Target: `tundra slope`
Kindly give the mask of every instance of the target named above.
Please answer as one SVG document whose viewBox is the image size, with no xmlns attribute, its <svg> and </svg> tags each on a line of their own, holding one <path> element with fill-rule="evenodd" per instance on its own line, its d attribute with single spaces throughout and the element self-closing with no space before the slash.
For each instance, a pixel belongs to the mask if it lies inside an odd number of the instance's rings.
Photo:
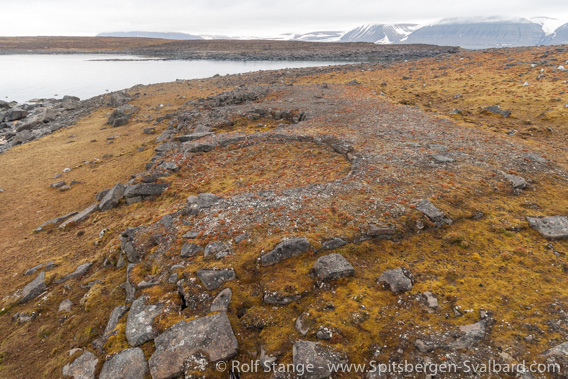
<svg viewBox="0 0 568 379">
<path fill-rule="evenodd" d="M 43 257 L 57 260 L 19 281 L 7 280 L 14 270 L 20 275 L 28 262 L 13 263 L 13 270 L 2 273 L 6 294 L 40 277 L 25 290 L 27 303 L 17 305 L 18 297 L 6 297 L 0 327 L 4 332 L 2 369 L 9 374 L 31 373 L 36 361 L 45 376 L 60 377 L 62 370 L 107 373 L 128 357 L 132 367 L 158 377 L 181 374 L 224 378 L 209 361 L 235 359 L 244 362 L 254 358 L 277 363 L 400 361 L 439 363 L 545 361 L 565 363 L 563 343 L 568 339 L 568 328 L 563 321 L 567 306 L 565 241 L 548 240 L 530 225 L 525 217 L 567 215 L 567 161 L 554 132 L 530 135 L 508 134 L 478 122 L 489 115 L 473 112 L 467 122 L 388 100 L 402 100 L 422 79 L 402 79 L 413 66 L 368 64 L 332 69 L 304 69 L 242 75 L 135 88 L 125 101 L 138 108 L 126 125 L 102 130 L 108 134 L 127 133 L 142 139 L 150 126 L 163 133 L 152 143 L 120 162 L 121 167 L 141 168 L 139 156 L 152 159 L 127 185 L 115 208 L 92 214 L 84 220 L 31 235 L 18 248 L 42 262 L 36 250 L 43 244 Z M 104 107 L 70 128 L 5 152 L 0 159 L 11 159 L 30 148 L 39 149 L 71 129 L 79 138 L 92 127 L 102 128 L 113 108 Z M 446 71 L 448 77 L 464 75 L 461 59 L 493 64 L 493 56 L 484 62 L 482 52 L 418 61 L 416 67 Z M 498 73 L 516 79 L 519 69 L 549 68 L 564 52 L 540 49 L 548 58 L 533 59 L 534 50 L 510 50 L 518 67 Z M 104 161 L 94 169 L 89 165 L 76 165 L 68 175 L 84 176 L 85 186 L 99 177 L 109 189 L 115 184 L 100 175 L 111 164 Z M 78 210 L 95 202 L 94 194 L 84 194 L 52 217 Z M 90 154 L 133 142 L 125 135 L 109 145 L 94 143 Z M 215 345 L 196 338 L 203 331 L 216 333 Z M 61 302 L 68 299 L 74 304 L 69 313 L 57 313 Z M 561 85 L 552 76 L 538 83 L 541 92 L 550 84 Z M 183 352 L 175 348 L 175 337 L 190 344 Z M 561 232 L 567 233 L 563 219 L 556 219 Z M 229 304 L 211 313 L 211 304 Z M 157 193 L 139 192 L 149 188 L 159 189 Z M 10 186 L 2 197 L 18 190 Z M 522 111 L 511 104 L 512 115 Z M 30 349 L 40 339 L 40 349 Z M 427 78 L 430 85 L 440 78 Z"/>
</svg>

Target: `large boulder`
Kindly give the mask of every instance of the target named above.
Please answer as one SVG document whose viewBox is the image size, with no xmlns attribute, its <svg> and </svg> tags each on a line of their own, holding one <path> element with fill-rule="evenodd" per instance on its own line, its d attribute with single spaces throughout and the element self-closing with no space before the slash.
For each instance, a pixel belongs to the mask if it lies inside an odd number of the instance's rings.
<svg viewBox="0 0 568 379">
<path fill-rule="evenodd" d="M 346 277 L 354 275 L 354 269 L 348 261 L 340 254 L 333 253 L 325 256 L 320 257 L 316 262 L 313 267 L 314 271 L 320 280 L 326 281 L 329 280 L 338 279 L 342 277 Z"/>
<path fill-rule="evenodd" d="M 154 319 L 163 311 L 163 304 L 154 304 L 146 305 L 146 301 L 150 298 L 147 296 L 142 296 L 135 300 L 132 305 L 128 315 L 125 334 L 129 344 L 132 346 L 139 346 L 146 342 L 154 339 L 158 335 L 158 331 L 153 328 Z"/>
<path fill-rule="evenodd" d="M 304 379 L 321 379 L 328 378 L 332 373 L 331 366 L 347 362 L 345 358 L 342 354 L 327 349 L 318 343 L 300 340 L 293 344 L 293 362 L 294 366 L 303 368 L 303 375 L 299 376 Z"/>
<path fill-rule="evenodd" d="M 7 112 L 6 113 L 4 119 L 5 122 L 7 122 L 19 120 L 24 118 L 28 116 L 28 111 L 18 108 L 13 108 Z"/>
<path fill-rule="evenodd" d="M 148 365 L 145 359 L 144 352 L 139 348 L 130 348 L 123 351 L 113 357 L 104 364 L 100 374 L 99 379 L 140 379 L 144 378 L 148 370 Z"/>
<path fill-rule="evenodd" d="M 63 369 L 63 377 L 71 377 L 75 379 L 94 379 L 96 367 L 98 360 L 95 355 L 88 351 L 85 351 L 81 356 L 76 359 L 71 363 L 64 366 Z"/>
<path fill-rule="evenodd" d="M 265 267 L 273 265 L 278 263 L 284 260 L 298 255 L 307 252 L 311 246 L 307 239 L 303 237 L 295 237 L 283 241 L 279 244 L 270 252 L 266 254 L 261 257 L 261 264 Z"/>
<path fill-rule="evenodd" d="M 36 278 L 25 286 L 22 291 L 22 296 L 19 301 L 20 305 L 21 304 L 25 303 L 37 297 L 47 289 L 45 282 L 45 272 L 41 272 Z"/>
<path fill-rule="evenodd" d="M 527 220 L 532 228 L 538 231 L 541 235 L 547 239 L 552 240 L 568 239 L 568 217 L 564 216 L 550 216 L 548 217 L 527 217 Z"/>
<path fill-rule="evenodd" d="M 155 339 L 156 350 L 149 360 L 150 373 L 153 379 L 162 379 L 183 376 L 185 362 L 198 354 L 205 354 L 210 362 L 222 361 L 227 360 L 236 355 L 238 350 L 238 343 L 235 337 L 229 320 L 226 313 L 218 313 L 213 315 L 196 319 L 189 322 L 180 321 Z"/>
</svg>

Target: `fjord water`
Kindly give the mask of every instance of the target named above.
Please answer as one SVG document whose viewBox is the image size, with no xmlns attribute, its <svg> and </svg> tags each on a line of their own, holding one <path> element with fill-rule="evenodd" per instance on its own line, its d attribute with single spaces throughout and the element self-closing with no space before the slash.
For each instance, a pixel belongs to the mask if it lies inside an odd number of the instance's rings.
<svg viewBox="0 0 568 379">
<path fill-rule="evenodd" d="M 348 63 L 347 62 L 299 61 L 249 61 L 175 60 L 150 60 L 141 57 L 120 55 L 86 55 L 82 54 L 66 55 L 0 55 L 0 100 L 23 102 L 36 98 L 59 98 L 65 95 L 77 96 L 84 99 L 105 93 L 127 88 L 140 84 L 149 84 L 174 81 L 178 79 L 194 79 L 210 77 L 216 74 L 224 75 L 266 70 L 303 67 L 324 66 Z"/>
</svg>

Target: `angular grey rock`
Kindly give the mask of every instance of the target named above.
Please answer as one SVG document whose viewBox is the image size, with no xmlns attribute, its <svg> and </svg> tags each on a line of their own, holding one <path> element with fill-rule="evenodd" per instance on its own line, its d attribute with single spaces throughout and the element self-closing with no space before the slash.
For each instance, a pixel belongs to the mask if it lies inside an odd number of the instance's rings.
<svg viewBox="0 0 568 379">
<path fill-rule="evenodd" d="M 13 108 L 7 112 L 6 113 L 4 119 L 5 122 L 7 122 L 19 120 L 24 118 L 27 117 L 28 113 L 27 111 L 19 108 Z"/>
<path fill-rule="evenodd" d="M 426 292 L 422 294 L 424 300 L 426 304 L 429 308 L 435 309 L 439 307 L 438 300 L 436 296 L 430 292 Z"/>
<path fill-rule="evenodd" d="M 178 377 L 183 374 L 184 363 L 198 352 L 204 354 L 210 362 L 225 361 L 236 355 L 238 350 L 238 343 L 235 337 L 229 320 L 226 313 L 218 313 L 210 316 L 198 318 L 189 322 L 180 321 L 155 339 L 156 350 L 149 360 L 150 373 L 153 379 L 162 379 Z"/>
<path fill-rule="evenodd" d="M 56 225 L 64 221 L 69 218 L 78 214 L 78 212 L 72 212 L 62 216 L 61 216 L 45 222 L 35 229 L 34 232 L 40 232 L 46 227 L 50 225 Z"/>
<path fill-rule="evenodd" d="M 130 198 L 140 196 L 155 196 L 159 195 L 169 187 L 169 184 L 165 183 L 164 184 L 154 183 L 143 183 L 134 185 L 127 187 L 124 193 L 124 197 Z"/>
<path fill-rule="evenodd" d="M 63 102 L 69 102 L 67 101 L 74 102 L 79 102 L 80 100 L 80 98 L 75 96 L 65 95 L 64 95 L 62 99 Z"/>
<path fill-rule="evenodd" d="M 197 282 L 194 278 L 187 280 L 183 279 L 177 282 L 178 291 L 182 298 L 185 305 L 190 311 L 198 313 L 204 313 L 209 310 L 212 296 L 204 290 L 203 286 Z"/>
<path fill-rule="evenodd" d="M 443 224 L 450 224 L 453 222 L 449 218 L 428 200 L 424 200 L 416 205 L 416 209 L 423 213 L 432 221 L 438 225 Z"/>
<path fill-rule="evenodd" d="M 117 92 L 119 93 L 114 93 L 111 95 L 109 100 L 108 105 L 115 108 L 123 105 L 130 101 L 130 98 L 128 94 L 124 92 Z"/>
<path fill-rule="evenodd" d="M 128 315 L 125 334 L 129 344 L 132 346 L 139 346 L 146 342 L 154 339 L 158 335 L 158 331 L 152 325 L 155 318 L 162 312 L 163 304 L 156 304 L 146 305 L 146 301 L 150 298 L 147 296 L 142 296 L 135 300 L 132 305 Z"/>
<path fill-rule="evenodd" d="M 76 359 L 71 363 L 64 366 L 63 369 L 63 377 L 71 377 L 75 379 L 94 379 L 96 367 L 98 360 L 95 355 L 88 351 L 85 351 L 81 356 Z"/>
<path fill-rule="evenodd" d="M 196 214 L 203 209 L 209 208 L 219 201 L 223 200 L 223 198 L 218 196 L 211 193 L 200 193 L 197 197 L 193 196 L 188 197 L 187 202 L 189 207 L 192 214 Z"/>
<path fill-rule="evenodd" d="M 331 366 L 342 363 L 346 363 L 346 359 L 340 353 L 329 350 L 325 348 L 318 343 L 300 340 L 293 344 L 293 364 L 297 367 L 312 368 L 309 370 L 306 369 L 302 378 L 305 379 L 322 379 L 327 378 L 333 374 L 330 370 Z"/>
<path fill-rule="evenodd" d="M 541 355 L 546 357 L 557 356 L 564 357 L 568 357 L 568 342 L 564 342 L 564 343 L 558 345 L 548 350 L 544 351 Z"/>
<path fill-rule="evenodd" d="M 41 263 L 31 268 L 24 272 L 23 276 L 31 275 L 35 274 L 38 270 L 44 266 L 44 263 Z"/>
<path fill-rule="evenodd" d="M 484 319 L 477 323 L 468 325 L 460 326 L 459 330 L 462 335 L 456 340 L 450 344 L 450 348 L 458 350 L 469 348 L 473 346 L 486 335 L 486 331 L 488 319 Z"/>
<path fill-rule="evenodd" d="M 325 281 L 329 280 L 338 279 L 342 277 L 346 277 L 354 275 L 354 269 L 351 265 L 341 254 L 334 253 L 324 256 L 320 257 L 315 263 L 313 267 L 314 270 L 319 279 Z"/>
<path fill-rule="evenodd" d="M 541 235 L 547 239 L 551 240 L 555 240 L 568 239 L 568 217 L 564 216 L 551 216 L 542 218 L 536 217 L 527 217 L 530 227 L 538 231 Z"/>
<path fill-rule="evenodd" d="M 37 297 L 44 292 L 47 288 L 45 281 L 45 272 L 41 272 L 36 278 L 25 286 L 22 291 L 22 296 L 19 301 L 20 305 L 21 304 L 25 303 Z"/>
<path fill-rule="evenodd" d="M 126 281 L 124 284 L 124 288 L 126 293 L 126 297 L 125 302 L 128 304 L 134 303 L 136 291 L 136 287 L 130 280 L 130 274 L 131 270 L 135 267 L 135 264 L 131 263 L 127 266 L 126 275 Z"/>
<path fill-rule="evenodd" d="M 524 159 L 525 158 L 534 162 L 539 163 L 546 163 L 547 161 L 546 159 L 539 155 L 534 153 L 528 153 L 524 155 Z"/>
<path fill-rule="evenodd" d="M 56 120 L 58 116 L 58 113 L 52 108 L 45 108 L 40 115 L 40 118 L 41 122 L 46 123 L 51 122 Z"/>
<path fill-rule="evenodd" d="M 103 212 L 111 209 L 116 207 L 124 196 L 125 188 L 121 183 L 118 183 L 108 191 L 105 195 L 101 201 L 99 205 L 99 209 Z"/>
<path fill-rule="evenodd" d="M 89 262 L 78 266 L 75 270 L 75 271 L 71 273 L 66 275 L 63 277 L 56 280 L 55 281 L 56 284 L 58 284 L 66 281 L 70 279 L 76 278 L 82 276 L 91 268 L 92 264 L 93 263 Z"/>
<path fill-rule="evenodd" d="M 307 335 L 310 329 L 313 325 L 313 320 L 310 319 L 306 314 L 302 314 L 296 319 L 295 323 L 295 327 L 298 332 L 303 336 Z"/>
<path fill-rule="evenodd" d="M 182 258 L 186 258 L 194 256 L 201 251 L 203 251 L 202 247 L 194 243 L 185 243 L 182 247 L 180 255 Z"/>
<path fill-rule="evenodd" d="M 104 364 L 100 374 L 99 379 L 143 379 L 148 371 L 148 365 L 145 358 L 144 353 L 140 348 L 131 348 L 122 351 L 118 354 L 114 356 Z"/>
<path fill-rule="evenodd" d="M 511 115 L 511 111 L 507 110 L 502 110 L 499 105 L 493 105 L 495 106 L 491 106 L 484 108 L 484 109 L 492 113 L 501 115 L 506 118 L 510 116 Z"/>
<path fill-rule="evenodd" d="M 102 336 L 95 340 L 92 344 L 97 350 L 101 352 L 103 351 L 103 347 L 111 336 L 112 336 L 115 329 L 118 324 L 119 320 L 124 316 L 129 309 L 130 308 L 126 306 L 122 305 L 114 308 L 109 317 L 105 330 L 102 335 Z"/>
<path fill-rule="evenodd" d="M 72 310 L 73 303 L 72 302 L 70 299 L 66 299 L 61 302 L 58 309 L 58 312 L 71 312 Z"/>
<path fill-rule="evenodd" d="M 71 223 L 78 222 L 80 222 L 84 220 L 99 209 L 99 204 L 95 203 L 77 214 L 74 216 L 69 218 L 60 225 L 59 228 L 64 228 Z"/>
<path fill-rule="evenodd" d="M 243 241 L 247 239 L 248 238 L 248 234 L 247 233 L 243 233 L 234 238 L 234 242 L 237 244 L 238 244 Z"/>
<path fill-rule="evenodd" d="M 209 243 L 205 248 L 204 253 L 204 259 L 214 259 L 218 260 L 229 255 L 235 254 L 232 249 L 229 245 L 219 241 Z"/>
<path fill-rule="evenodd" d="M 160 166 L 157 166 L 162 169 L 170 171 L 175 172 L 179 171 L 179 166 L 173 162 L 170 161 L 162 163 Z"/>
<path fill-rule="evenodd" d="M 329 340 L 332 338 L 333 334 L 332 330 L 328 328 L 324 327 L 320 327 L 316 334 L 316 337 L 321 340 Z"/>
<path fill-rule="evenodd" d="M 502 172 L 501 173 L 505 178 L 508 182 L 509 181 L 514 189 L 525 189 L 527 185 L 527 183 L 525 179 L 519 176 L 509 174 Z"/>
<path fill-rule="evenodd" d="M 226 288 L 220 292 L 215 298 L 211 304 L 210 311 L 211 312 L 226 312 L 232 298 L 232 291 L 230 288 Z"/>
<path fill-rule="evenodd" d="M 96 200 L 99 202 L 103 199 L 110 190 L 111 189 L 106 189 L 100 192 L 96 195 Z"/>
<path fill-rule="evenodd" d="M 201 281 L 204 285 L 206 289 L 210 291 L 219 288 L 224 282 L 229 281 L 236 279 L 235 273 L 233 269 L 219 269 L 221 270 L 213 269 L 202 269 L 197 271 L 197 276 Z"/>
<path fill-rule="evenodd" d="M 378 278 L 378 282 L 396 294 L 402 293 L 410 290 L 413 286 L 412 280 L 412 276 L 408 270 L 403 268 L 397 268 L 385 272 Z"/>
<path fill-rule="evenodd" d="M 273 265 L 278 263 L 284 260 L 298 255 L 307 252 L 311 246 L 307 239 L 303 237 L 294 237 L 296 238 L 291 238 L 280 243 L 270 252 L 266 254 L 261 257 L 261 264 L 265 267 Z"/>
<path fill-rule="evenodd" d="M 50 187 L 55 188 L 59 188 L 65 185 L 67 183 L 64 181 L 60 181 L 58 182 L 52 183 L 50 186 Z"/>
<path fill-rule="evenodd" d="M 1 100 L 0 101 L 0 110 L 7 110 L 11 108 L 10 104 L 8 102 Z M 0 119 L 0 123 L 2 120 L 3 119 Z"/>
<path fill-rule="evenodd" d="M 329 240 L 327 240 L 323 242 L 320 250 L 334 250 L 344 246 L 348 243 L 347 242 L 340 238 L 336 237 Z"/>
<path fill-rule="evenodd" d="M 34 137 L 30 131 L 26 130 L 16 133 L 16 135 L 12 140 L 11 142 L 12 146 L 16 146 L 30 141 L 34 139 Z"/>
</svg>

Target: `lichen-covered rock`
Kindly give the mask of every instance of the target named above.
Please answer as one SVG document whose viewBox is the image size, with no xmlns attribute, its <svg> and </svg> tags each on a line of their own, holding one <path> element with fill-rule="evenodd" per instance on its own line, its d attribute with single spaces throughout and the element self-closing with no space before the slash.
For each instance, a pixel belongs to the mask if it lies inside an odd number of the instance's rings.
<svg viewBox="0 0 568 379">
<path fill-rule="evenodd" d="M 293 346 L 293 362 L 294 366 L 304 367 L 305 371 L 301 377 L 302 379 L 322 379 L 327 378 L 332 375 L 331 366 L 347 362 L 343 354 L 327 349 L 318 343 L 307 341 L 297 341 Z M 306 369 L 310 366 L 310 370 Z"/>
<path fill-rule="evenodd" d="M 96 367 L 98 360 L 91 352 L 87 351 L 80 356 L 71 363 L 64 366 L 63 369 L 63 377 L 71 377 L 75 379 L 94 379 Z"/>
<path fill-rule="evenodd" d="M 410 290 L 413 286 L 413 281 L 411 273 L 407 269 L 403 268 L 397 268 L 385 272 L 378 278 L 378 282 L 396 294 L 402 293 Z"/>
<path fill-rule="evenodd" d="M 334 250 L 344 246 L 348 243 L 347 242 L 341 238 L 337 237 L 330 239 L 323 242 L 320 250 Z"/>
<path fill-rule="evenodd" d="M 141 183 L 136 185 L 128 186 L 124 192 L 124 196 L 128 198 L 139 197 L 139 196 L 144 197 L 155 196 L 159 195 L 166 190 L 170 185 L 166 183 L 163 184 L 159 183 Z"/>
<path fill-rule="evenodd" d="M 144 353 L 140 348 L 131 348 L 122 351 L 113 357 L 104 364 L 100 374 L 99 379 L 131 379 L 144 378 L 148 370 L 148 365 L 145 358 Z"/>
<path fill-rule="evenodd" d="M 93 345 L 97 350 L 101 351 L 104 345 L 112 335 L 119 321 L 130 308 L 127 306 L 121 305 L 114 308 L 110 315 L 104 332 L 102 336 L 94 341 L 93 340 Z"/>
<path fill-rule="evenodd" d="M 154 304 L 146 305 L 146 301 L 150 298 L 147 296 L 142 296 L 134 301 L 129 312 L 125 331 L 128 342 L 131 346 L 138 346 L 153 339 L 158 335 L 158 331 L 153 328 L 154 319 L 162 312 L 163 304 Z"/>
<path fill-rule="evenodd" d="M 66 275 L 54 281 L 56 282 L 54 283 L 58 284 L 66 281 L 72 279 L 82 276 L 92 267 L 92 263 L 91 262 L 87 262 L 78 266 L 72 273 Z"/>
<path fill-rule="evenodd" d="M 354 275 L 354 269 L 348 261 L 340 254 L 333 253 L 325 256 L 320 257 L 315 263 L 313 267 L 314 270 L 319 279 L 325 281 L 329 280 L 338 279 L 342 277 L 346 277 Z"/>
<path fill-rule="evenodd" d="M 186 258 L 194 256 L 198 253 L 204 250 L 203 249 L 203 248 L 197 244 L 193 243 L 185 243 L 182 247 L 180 255 L 182 258 Z"/>
<path fill-rule="evenodd" d="M 423 213 L 433 222 L 438 226 L 441 226 L 445 224 L 451 224 L 452 220 L 449 218 L 442 212 L 433 204 L 428 200 L 424 200 L 416 205 L 416 209 Z"/>
<path fill-rule="evenodd" d="M 532 228 L 538 231 L 541 235 L 547 239 L 551 240 L 555 240 L 568 239 L 568 217 L 564 216 L 551 216 L 547 217 L 527 217 L 527 220 Z"/>
<path fill-rule="evenodd" d="M 90 215 L 99 210 L 99 203 L 95 203 L 77 214 L 71 217 L 66 220 L 58 227 L 63 228 L 64 228 L 68 225 L 75 222 L 80 222 L 84 220 L 90 216 Z"/>
<path fill-rule="evenodd" d="M 303 237 L 294 237 L 281 242 L 270 252 L 266 254 L 261 257 L 261 264 L 265 267 L 273 265 L 278 263 L 284 260 L 298 255 L 307 252 L 311 246 L 307 239 Z"/>
<path fill-rule="evenodd" d="M 224 282 L 232 280 L 236 278 L 234 270 L 230 269 L 223 269 L 219 270 L 213 269 L 203 269 L 198 271 L 197 272 L 197 276 L 203 283 L 207 290 L 214 290 L 220 287 Z"/>
<path fill-rule="evenodd" d="M 155 339 L 156 350 L 149 360 L 150 371 L 153 379 L 161 379 L 177 377 L 183 374 L 184 363 L 197 353 L 205 354 L 210 362 L 227 360 L 236 355 L 238 350 L 238 343 L 235 337 L 229 320 L 226 313 L 218 313 L 214 315 L 195 319 L 189 322 L 180 321 Z"/>
</svg>

